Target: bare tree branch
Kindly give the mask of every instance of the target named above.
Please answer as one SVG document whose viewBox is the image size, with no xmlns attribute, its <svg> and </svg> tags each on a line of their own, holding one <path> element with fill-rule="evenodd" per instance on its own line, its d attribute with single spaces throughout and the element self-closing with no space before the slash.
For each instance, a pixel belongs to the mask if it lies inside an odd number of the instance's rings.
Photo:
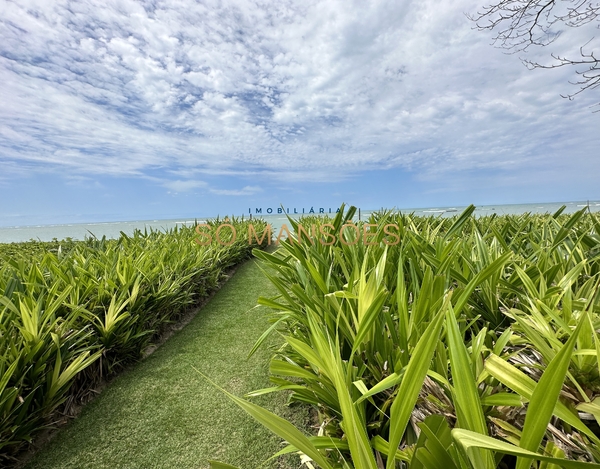
<svg viewBox="0 0 600 469">
<path fill-rule="evenodd" d="M 481 31 L 487 30 L 494 31 L 493 44 L 512 54 L 525 51 L 532 46 L 547 46 L 552 43 L 560 36 L 562 27 L 579 27 L 600 19 L 600 2 L 587 0 L 499 0 L 497 3 L 483 7 L 483 10 L 474 15 L 466 16 L 475 23 L 475 28 Z M 562 96 L 571 100 L 584 91 L 597 88 L 600 84 L 600 59 L 595 56 L 593 50 L 589 52 L 585 50 L 592 39 L 578 49 L 580 57 L 571 58 L 550 54 L 555 61 L 552 65 L 545 65 L 526 59 L 520 59 L 529 68 L 556 68 L 566 66 L 574 66 L 578 79 L 569 83 L 580 87 L 575 93 Z"/>
</svg>

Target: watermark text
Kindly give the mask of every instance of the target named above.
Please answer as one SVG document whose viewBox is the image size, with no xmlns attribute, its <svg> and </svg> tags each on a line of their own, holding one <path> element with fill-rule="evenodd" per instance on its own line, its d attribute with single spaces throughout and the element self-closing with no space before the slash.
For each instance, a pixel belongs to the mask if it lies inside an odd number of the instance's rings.
<svg viewBox="0 0 600 469">
<path fill-rule="evenodd" d="M 283 241 L 288 240 L 293 243 L 307 243 L 314 244 L 318 242 L 323 245 L 333 245 L 338 241 L 344 245 L 354 245 L 361 243 L 367 246 L 380 244 L 377 237 L 381 236 L 381 242 L 389 246 L 397 245 L 400 241 L 400 230 L 398 224 L 385 224 L 381 233 L 378 224 L 365 223 L 359 226 L 349 221 L 337 230 L 333 224 L 328 223 L 317 225 L 313 224 L 309 227 L 298 224 L 294 234 L 286 224 L 281 225 L 276 237 L 271 224 L 267 224 L 260 235 L 253 223 L 248 224 L 247 241 L 250 245 L 254 243 L 261 245 L 266 241 L 268 246 L 272 244 L 278 245 Z M 232 224 L 224 223 L 215 228 L 208 224 L 198 224 L 195 229 L 198 236 L 193 240 L 198 244 L 204 246 L 210 245 L 214 241 L 223 246 L 229 246 L 237 241 L 237 230 Z"/>
</svg>

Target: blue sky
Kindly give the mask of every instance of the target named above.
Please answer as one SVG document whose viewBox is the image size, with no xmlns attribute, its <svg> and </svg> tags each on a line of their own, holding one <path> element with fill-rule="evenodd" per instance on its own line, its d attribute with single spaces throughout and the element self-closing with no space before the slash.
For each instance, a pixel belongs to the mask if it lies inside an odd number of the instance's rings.
<svg viewBox="0 0 600 469">
<path fill-rule="evenodd" d="M 507 55 L 490 45 L 492 33 L 475 31 L 465 15 L 482 7 L 481 1 L 301 1 L 90 1 L 0 0 L 0 206 L 0 225 L 191 217 L 246 213 L 252 206 L 334 207 L 345 201 L 364 208 L 441 206 L 599 199 L 599 113 L 591 113 L 599 93 L 587 92 L 570 102 L 559 95 L 575 92 L 573 69 L 527 70 L 516 55 Z M 575 52 L 594 35 L 594 28 L 567 30 L 551 48 L 556 52 Z M 551 49 L 531 50 L 524 57 L 549 63 Z"/>
</svg>

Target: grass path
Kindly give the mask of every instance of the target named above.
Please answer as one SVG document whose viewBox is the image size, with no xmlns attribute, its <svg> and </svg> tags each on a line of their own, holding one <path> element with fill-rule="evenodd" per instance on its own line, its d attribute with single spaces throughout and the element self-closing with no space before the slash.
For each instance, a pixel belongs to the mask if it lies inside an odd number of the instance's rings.
<svg viewBox="0 0 600 469">
<path fill-rule="evenodd" d="M 208 468 L 208 459 L 215 459 L 244 468 L 256 468 L 280 448 L 278 439 L 253 420 L 221 393 L 210 386 L 193 370 L 192 366 L 202 371 L 218 384 L 237 395 L 256 389 L 268 386 L 268 351 L 264 347 L 247 361 L 247 353 L 268 324 L 264 308 L 252 309 L 259 295 L 273 295 L 274 290 L 253 260 L 241 266 L 236 273 L 185 328 L 172 337 L 148 358 L 117 378 L 40 452 L 26 465 L 27 469 L 78 468 Z M 284 395 L 267 395 L 253 401 L 289 418 L 292 410 L 286 407 Z M 305 411 L 295 408 L 293 412 L 297 424 L 302 425 L 307 417 Z M 287 459 L 283 465 L 295 465 L 296 459 Z M 281 467 L 282 462 L 273 462 L 271 467 Z"/>
</svg>

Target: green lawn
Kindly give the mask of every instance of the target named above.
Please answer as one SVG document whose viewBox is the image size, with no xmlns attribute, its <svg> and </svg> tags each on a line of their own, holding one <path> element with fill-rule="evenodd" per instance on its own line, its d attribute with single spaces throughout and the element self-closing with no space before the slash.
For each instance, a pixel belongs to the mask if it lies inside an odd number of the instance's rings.
<svg viewBox="0 0 600 469">
<path fill-rule="evenodd" d="M 272 295 L 275 291 L 253 260 L 241 266 L 237 272 L 185 328 L 171 338 L 152 355 L 115 380 L 44 448 L 26 467 L 31 468 L 208 468 L 208 459 L 215 459 L 244 468 L 256 468 L 280 448 L 280 440 L 258 424 L 221 393 L 205 382 L 191 367 L 196 367 L 225 389 L 237 395 L 268 386 L 268 365 L 269 351 L 264 347 L 247 361 L 246 356 L 255 341 L 268 325 L 265 308 L 252 309 L 259 295 Z M 301 425 L 306 425 L 307 411 L 300 408 L 291 409 L 285 406 L 286 395 L 265 395 L 253 401 Z M 283 461 L 273 462 L 270 467 L 293 467 L 300 462 L 295 455 Z"/>
</svg>

